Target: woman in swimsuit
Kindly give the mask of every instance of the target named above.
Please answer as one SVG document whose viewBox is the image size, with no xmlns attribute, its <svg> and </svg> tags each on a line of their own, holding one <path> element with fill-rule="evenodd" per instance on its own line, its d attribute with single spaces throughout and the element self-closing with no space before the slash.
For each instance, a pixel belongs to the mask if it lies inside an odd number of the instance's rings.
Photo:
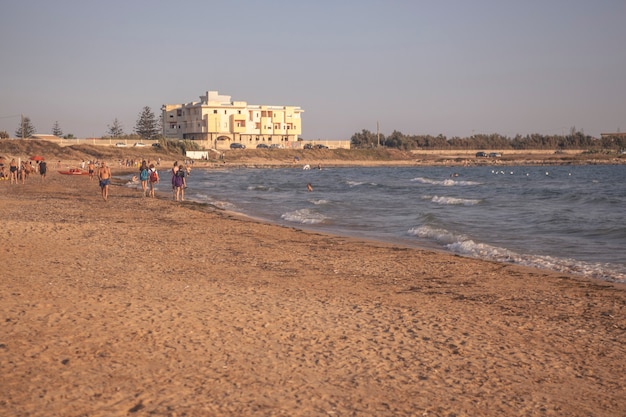
<svg viewBox="0 0 626 417">
<path fill-rule="evenodd" d="M 12 159 L 10 163 L 10 183 L 13 184 L 13 183 L 17 184 L 17 174 L 18 168 L 15 159 Z"/>
</svg>

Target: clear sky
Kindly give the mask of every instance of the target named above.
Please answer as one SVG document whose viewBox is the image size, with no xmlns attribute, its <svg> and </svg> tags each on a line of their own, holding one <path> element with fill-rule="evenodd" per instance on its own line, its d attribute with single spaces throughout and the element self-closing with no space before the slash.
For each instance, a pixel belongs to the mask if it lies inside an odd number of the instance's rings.
<svg viewBox="0 0 626 417">
<path fill-rule="evenodd" d="M 303 139 L 347 139 L 365 129 L 389 135 L 394 129 L 408 135 L 428 134 L 464 137 L 480 133 L 498 133 L 509 136 L 532 133 L 565 134 L 573 127 L 596 137 L 602 132 L 626 131 L 626 1 L 622 0 L 379 0 L 281 0 L 199 1 L 122 0 L 93 1 L 77 0 L 0 0 L 0 128 L 13 136 L 19 126 L 21 113 L 30 118 L 38 133 L 50 133 L 56 120 L 64 133 L 82 137 L 104 136 L 117 117 L 126 133 L 132 133 L 142 108 L 147 105 L 159 116 L 161 105 L 196 101 L 209 89 L 255 105 L 295 105 L 303 108 Z"/>
</svg>

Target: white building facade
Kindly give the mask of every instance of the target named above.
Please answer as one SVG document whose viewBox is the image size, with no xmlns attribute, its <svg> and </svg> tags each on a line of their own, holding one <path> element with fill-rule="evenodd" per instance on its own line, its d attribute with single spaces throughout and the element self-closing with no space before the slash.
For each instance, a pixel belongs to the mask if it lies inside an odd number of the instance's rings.
<svg viewBox="0 0 626 417">
<path fill-rule="evenodd" d="M 200 96 L 200 101 L 183 104 L 166 104 L 161 107 L 162 112 L 163 134 L 165 138 L 174 139 L 201 141 L 206 148 L 221 149 L 226 149 L 233 143 L 241 143 L 250 149 L 262 143 L 269 146 L 274 145 L 287 148 L 299 148 L 298 140 L 302 132 L 301 114 L 305 111 L 296 106 L 250 105 L 243 101 L 232 101 L 230 96 L 221 95 L 216 91 L 207 91 L 206 95 Z"/>
</svg>

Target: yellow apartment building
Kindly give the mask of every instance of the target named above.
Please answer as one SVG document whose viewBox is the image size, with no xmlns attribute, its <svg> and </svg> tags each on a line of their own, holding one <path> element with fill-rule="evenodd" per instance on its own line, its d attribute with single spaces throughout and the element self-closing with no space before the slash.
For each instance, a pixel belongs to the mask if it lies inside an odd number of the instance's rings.
<svg viewBox="0 0 626 417">
<path fill-rule="evenodd" d="M 207 91 L 205 95 L 200 96 L 200 101 L 183 104 L 166 104 L 162 106 L 163 135 L 167 138 L 201 141 L 206 148 L 221 149 L 226 149 L 233 143 L 240 143 L 249 148 L 256 148 L 258 144 L 273 145 L 286 148 L 299 147 L 298 139 L 302 132 L 301 114 L 305 111 L 296 106 L 250 105 L 243 101 L 231 101 L 231 96 L 221 95 L 216 91 Z"/>
</svg>

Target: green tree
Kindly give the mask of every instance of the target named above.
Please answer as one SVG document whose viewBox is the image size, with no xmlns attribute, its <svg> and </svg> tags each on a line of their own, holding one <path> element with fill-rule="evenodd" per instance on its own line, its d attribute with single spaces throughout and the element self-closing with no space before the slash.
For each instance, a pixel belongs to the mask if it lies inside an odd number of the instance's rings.
<svg viewBox="0 0 626 417">
<path fill-rule="evenodd" d="M 9 136 L 8 132 L 4 131 L 0 131 L 0 139 L 8 139 L 9 137 Z"/>
<path fill-rule="evenodd" d="M 396 130 L 394 130 L 389 137 L 387 137 L 383 143 L 385 147 L 394 148 L 405 150 L 411 148 L 410 142 L 406 136 L 400 132 Z"/>
<path fill-rule="evenodd" d="M 147 106 L 143 108 L 143 109 L 139 116 L 134 131 L 143 139 L 149 140 L 156 138 L 159 133 L 158 122 L 154 114 L 150 108 Z"/>
<path fill-rule="evenodd" d="M 23 117 L 18 128 L 15 133 L 17 138 L 29 138 L 35 134 L 36 130 L 31 121 L 29 117 Z"/>
<path fill-rule="evenodd" d="M 361 133 L 355 133 L 351 138 L 351 143 L 354 148 L 371 148 L 376 146 L 378 142 L 377 134 L 370 132 L 369 130 L 363 129 Z M 381 143 L 383 140 L 381 137 Z"/>
<path fill-rule="evenodd" d="M 59 125 L 58 121 L 55 121 L 53 126 L 52 129 L 52 134 L 56 136 L 61 137 L 63 136 L 63 132 Z"/>
<path fill-rule="evenodd" d="M 123 127 L 116 117 L 115 118 L 112 125 L 107 125 L 108 129 L 107 133 L 110 137 L 114 138 L 118 138 L 124 135 Z"/>
</svg>

